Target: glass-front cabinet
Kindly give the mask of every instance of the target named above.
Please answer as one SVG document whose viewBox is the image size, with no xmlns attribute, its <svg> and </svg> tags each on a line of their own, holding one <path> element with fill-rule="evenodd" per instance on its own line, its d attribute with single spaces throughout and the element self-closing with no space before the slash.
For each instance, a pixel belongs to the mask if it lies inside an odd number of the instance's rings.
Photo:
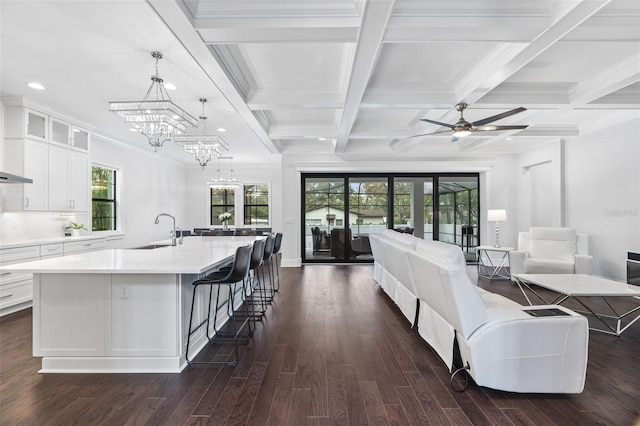
<svg viewBox="0 0 640 426">
<path fill-rule="evenodd" d="M 77 149 L 83 151 L 89 151 L 89 132 L 73 124 L 51 117 L 50 118 L 50 142 L 53 143 Z"/>
<path fill-rule="evenodd" d="M 25 107 L 25 136 L 42 141 L 47 141 L 48 135 L 48 116 Z"/>
</svg>

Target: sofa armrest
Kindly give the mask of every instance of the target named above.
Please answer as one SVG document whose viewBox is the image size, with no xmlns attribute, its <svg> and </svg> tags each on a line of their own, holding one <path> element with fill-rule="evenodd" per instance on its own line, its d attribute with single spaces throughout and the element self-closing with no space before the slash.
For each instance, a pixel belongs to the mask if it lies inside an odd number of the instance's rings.
<svg viewBox="0 0 640 426">
<path fill-rule="evenodd" d="M 524 262 L 528 254 L 524 251 L 514 250 L 509 252 L 509 259 L 511 279 L 512 281 L 516 280 L 512 277 L 516 274 L 524 273 Z"/>
<path fill-rule="evenodd" d="M 588 255 L 575 255 L 575 274 L 592 274 L 592 256 Z"/>
<path fill-rule="evenodd" d="M 478 385 L 513 392 L 558 393 L 579 393 L 583 390 L 587 364 L 589 331 L 587 318 L 565 308 L 555 305 L 525 307 L 521 309 L 557 308 L 570 314 L 565 316 L 549 316 L 539 317 L 529 316 L 510 319 L 505 317 L 488 322 L 480 328 L 466 341 L 458 334 L 458 340 L 463 361 L 471 366 L 470 373 Z"/>
</svg>

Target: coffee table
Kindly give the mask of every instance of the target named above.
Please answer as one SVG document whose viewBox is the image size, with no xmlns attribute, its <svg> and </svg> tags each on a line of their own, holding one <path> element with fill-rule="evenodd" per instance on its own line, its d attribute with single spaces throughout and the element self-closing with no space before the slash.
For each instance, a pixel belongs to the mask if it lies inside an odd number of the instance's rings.
<svg viewBox="0 0 640 426">
<path fill-rule="evenodd" d="M 583 274 L 516 274 L 512 276 L 529 304 L 533 304 L 524 289 L 527 289 L 541 300 L 547 304 L 560 304 L 570 298 L 574 299 L 588 311 L 579 313 L 591 314 L 607 327 L 604 329 L 591 327 L 592 330 L 619 336 L 630 326 L 640 318 L 640 312 L 622 327 L 622 320 L 640 310 L 640 305 L 624 313 L 618 313 L 610 304 L 608 298 L 617 297 L 632 297 L 640 300 L 640 287 L 601 277 Z M 582 300 L 583 297 L 601 297 L 614 315 L 609 314 L 597 313 Z M 553 301 L 546 301 L 531 285 L 542 287 L 559 294 Z M 615 320 L 616 324 L 615 329 L 604 319 Z"/>
</svg>

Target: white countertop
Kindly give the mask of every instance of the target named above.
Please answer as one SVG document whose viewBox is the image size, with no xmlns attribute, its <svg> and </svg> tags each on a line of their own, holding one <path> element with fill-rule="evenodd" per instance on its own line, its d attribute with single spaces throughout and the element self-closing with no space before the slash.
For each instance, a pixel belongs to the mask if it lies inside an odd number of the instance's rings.
<svg viewBox="0 0 640 426">
<path fill-rule="evenodd" d="M 101 239 L 106 238 L 103 236 L 94 236 L 88 235 L 90 236 L 63 237 L 65 236 L 34 239 L 21 240 L 5 242 L 5 241 L 0 242 L 0 249 L 13 248 L 26 246 L 41 245 L 82 241 Z"/>
<path fill-rule="evenodd" d="M 129 273 L 164 274 L 199 274 L 222 263 L 235 254 L 236 248 L 243 245 L 251 244 L 257 237 L 185 237 L 183 245 L 170 246 L 151 249 L 109 249 L 4 266 L 3 270 L 13 272 L 56 273 L 122 274 Z M 169 243 L 168 240 L 156 243 Z"/>
</svg>

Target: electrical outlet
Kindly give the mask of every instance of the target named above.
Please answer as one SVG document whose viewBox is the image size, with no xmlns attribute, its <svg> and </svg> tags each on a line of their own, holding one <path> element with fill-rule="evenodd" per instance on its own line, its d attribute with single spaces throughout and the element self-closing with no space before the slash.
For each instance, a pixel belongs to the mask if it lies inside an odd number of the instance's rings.
<svg viewBox="0 0 640 426">
<path fill-rule="evenodd" d="M 123 299 L 128 299 L 130 295 L 130 289 L 128 285 L 122 285 L 120 288 L 120 298 Z"/>
</svg>

